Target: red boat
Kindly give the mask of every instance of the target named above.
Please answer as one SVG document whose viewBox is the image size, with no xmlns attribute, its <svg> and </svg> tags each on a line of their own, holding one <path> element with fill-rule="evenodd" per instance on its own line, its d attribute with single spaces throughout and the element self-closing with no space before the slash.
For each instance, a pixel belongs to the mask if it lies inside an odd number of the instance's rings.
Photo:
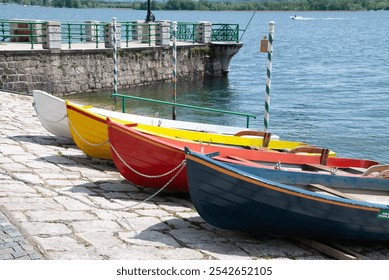
<svg viewBox="0 0 389 280">
<path fill-rule="evenodd" d="M 140 132 L 128 126 L 112 121 L 107 117 L 108 133 L 112 158 L 121 175 L 133 184 L 145 187 L 162 188 L 176 192 L 188 192 L 187 178 L 185 164 L 185 145 L 192 151 L 198 152 L 206 154 L 217 152 L 221 154 L 216 158 L 220 160 L 239 162 L 247 165 L 260 163 L 270 165 L 274 169 L 281 165 L 303 165 L 307 169 L 314 169 L 323 170 L 327 172 L 334 172 L 338 169 L 347 170 L 357 174 L 362 173 L 360 169 L 364 169 L 378 164 L 378 162 L 360 159 L 346 158 L 328 157 L 328 149 L 321 149 L 322 153 L 318 156 L 303 154 L 288 153 L 269 151 L 265 149 L 259 150 L 253 150 L 241 148 L 204 143 L 186 141 L 178 139 L 155 136 Z"/>
</svg>

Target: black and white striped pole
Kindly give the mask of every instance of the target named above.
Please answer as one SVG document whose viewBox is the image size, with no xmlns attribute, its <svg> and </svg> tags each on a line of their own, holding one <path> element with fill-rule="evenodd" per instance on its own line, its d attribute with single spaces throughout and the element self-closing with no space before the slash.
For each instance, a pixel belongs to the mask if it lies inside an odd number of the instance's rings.
<svg viewBox="0 0 389 280">
<path fill-rule="evenodd" d="M 265 131 L 268 131 L 269 121 L 270 98 L 271 78 L 272 64 L 272 60 L 273 45 L 274 27 L 275 23 L 271 20 L 269 23 L 269 37 L 267 47 L 267 59 L 268 57 L 267 64 L 267 70 L 266 87 L 265 102 L 265 106 L 264 121 Z"/>
<path fill-rule="evenodd" d="M 113 17 L 113 36 L 113 50 L 114 68 L 114 94 L 117 94 L 117 77 L 118 73 L 117 60 L 117 36 L 116 31 L 117 25 L 117 21 L 116 17 Z"/>
<path fill-rule="evenodd" d="M 176 103 L 177 82 L 177 54 L 176 37 L 177 27 L 177 23 L 178 22 L 174 21 L 172 23 L 172 28 L 173 52 L 173 71 L 172 75 L 173 93 L 173 103 Z M 173 106 L 172 113 L 172 119 L 175 120 L 176 120 L 176 106 Z"/>
</svg>

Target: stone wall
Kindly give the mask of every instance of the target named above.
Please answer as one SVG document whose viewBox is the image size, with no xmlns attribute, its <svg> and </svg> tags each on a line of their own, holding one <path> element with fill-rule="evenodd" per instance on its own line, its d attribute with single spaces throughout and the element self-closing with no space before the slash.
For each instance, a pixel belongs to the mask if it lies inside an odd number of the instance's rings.
<svg viewBox="0 0 389 280">
<path fill-rule="evenodd" d="M 63 95 L 73 93 L 87 92 L 104 89 L 113 89 L 113 58 L 112 49 L 95 49 L 81 50 L 48 50 L 0 51 L 0 89 L 21 92 L 30 92 L 35 89 L 43 90 L 58 95 Z M 155 48 L 129 49 L 121 49 L 118 53 L 118 88 L 127 88 L 134 85 L 144 85 L 159 82 L 170 81 L 172 74 L 172 50 L 164 47 L 153 47 Z M 179 46 L 177 52 L 177 77 L 183 79 L 200 77 L 208 75 L 222 75 L 223 71 L 214 67 L 217 63 L 210 56 L 212 47 L 208 45 L 193 45 L 189 46 Z"/>
</svg>

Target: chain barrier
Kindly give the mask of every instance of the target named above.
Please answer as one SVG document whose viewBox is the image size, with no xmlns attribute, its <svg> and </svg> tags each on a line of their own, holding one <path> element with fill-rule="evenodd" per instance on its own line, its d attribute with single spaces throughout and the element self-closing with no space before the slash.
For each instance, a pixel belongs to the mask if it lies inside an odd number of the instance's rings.
<svg viewBox="0 0 389 280">
<path fill-rule="evenodd" d="M 122 163 L 129 169 L 133 172 L 138 175 L 146 178 L 153 179 L 160 178 L 168 175 L 172 173 L 183 165 L 185 165 L 184 161 L 183 161 L 171 170 L 163 174 L 157 175 L 150 175 L 142 173 L 141 173 L 133 168 L 125 162 L 125 161 L 119 154 L 112 144 L 110 144 L 110 146 L 112 150 Z"/>
<path fill-rule="evenodd" d="M 154 193 L 148 197 L 130 206 L 125 207 L 121 208 L 114 208 L 104 207 L 98 206 L 92 203 L 86 202 L 84 200 L 77 198 L 73 196 L 60 191 L 54 188 L 50 188 L 46 186 L 43 184 L 34 184 L 34 187 L 40 187 L 47 190 L 54 192 L 58 195 L 73 199 L 81 203 L 90 207 L 102 210 L 113 211 L 126 211 L 130 210 L 135 207 L 148 201 L 153 198 L 166 188 L 175 178 L 179 175 L 186 165 L 186 160 L 184 159 L 178 166 L 180 167 L 176 174 L 163 186 L 160 188 Z M 27 181 L 17 177 L 13 174 L 9 172 L 5 171 L 0 171 L 0 174 L 11 177 L 13 180 L 25 183 L 26 184 L 31 183 Z M 175 170 L 177 169 L 176 167 Z"/>
<path fill-rule="evenodd" d="M 151 199 L 164 190 L 175 178 L 179 175 L 186 165 L 186 161 L 185 159 L 175 168 L 173 169 L 176 170 L 178 166 L 179 167 L 180 167 L 177 172 L 166 184 L 153 194 L 149 197 L 141 201 L 134 205 L 132 205 L 128 208 L 133 208 Z"/>
</svg>

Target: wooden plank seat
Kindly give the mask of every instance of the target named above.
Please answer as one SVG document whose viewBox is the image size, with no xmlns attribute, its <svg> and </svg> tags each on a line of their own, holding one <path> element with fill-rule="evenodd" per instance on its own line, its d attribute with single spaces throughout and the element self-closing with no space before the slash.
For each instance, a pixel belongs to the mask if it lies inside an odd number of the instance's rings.
<svg viewBox="0 0 389 280">
<path fill-rule="evenodd" d="M 334 175 L 348 175 L 353 174 L 353 173 L 342 170 L 338 168 L 335 168 L 333 167 L 320 164 L 310 164 L 307 163 L 303 164 L 303 170 L 309 171 L 313 170 L 311 171 L 319 170 L 328 172 Z"/>
<path fill-rule="evenodd" d="M 378 172 L 378 174 L 376 177 L 387 179 L 389 179 L 389 165 L 376 165 L 369 167 L 363 174 L 363 176 L 368 176 L 372 174 L 373 173 Z"/>
<path fill-rule="evenodd" d="M 364 201 L 359 198 L 356 197 L 349 194 L 344 193 L 326 186 L 319 184 L 309 184 L 309 186 L 326 192 L 340 197 L 355 200 L 362 201 Z M 263 167 L 263 165 L 235 156 L 228 156 L 228 158 L 238 161 L 246 163 L 247 165 L 259 167 Z M 330 168 L 322 165 L 312 165 L 314 164 L 310 165 L 314 167 L 324 168 L 327 172 L 328 171 L 330 170 L 326 170 Z M 344 172 L 342 173 L 346 173 L 348 172 Z"/>
<path fill-rule="evenodd" d="M 263 142 L 262 146 L 264 147 L 268 147 L 271 137 L 271 133 L 267 132 L 257 131 L 241 131 L 233 135 L 236 136 L 252 136 L 263 137 Z"/>
<path fill-rule="evenodd" d="M 301 153 L 318 154 L 322 155 L 320 157 L 320 164 L 325 165 L 326 165 L 327 161 L 330 151 L 329 149 L 317 147 L 315 146 L 301 146 L 290 150 L 289 153 L 294 153 L 292 154 Z"/>
<path fill-rule="evenodd" d="M 349 194 L 344 193 L 339 191 L 325 186 L 320 184 L 309 184 L 310 187 L 314 187 L 315 188 L 340 197 L 349 199 L 354 200 L 363 201 L 361 199 Z"/>
</svg>

